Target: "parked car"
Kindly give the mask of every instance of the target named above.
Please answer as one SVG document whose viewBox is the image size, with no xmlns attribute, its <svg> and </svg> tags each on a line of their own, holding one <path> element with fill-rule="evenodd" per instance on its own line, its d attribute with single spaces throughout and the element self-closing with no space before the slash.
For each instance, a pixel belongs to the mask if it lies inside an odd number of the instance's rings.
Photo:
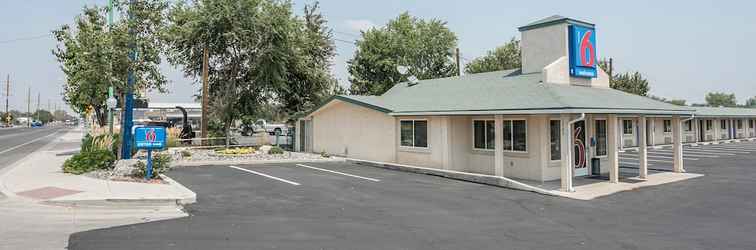
<svg viewBox="0 0 756 250">
<path fill-rule="evenodd" d="M 31 127 L 34 128 L 42 127 L 43 125 L 43 123 L 39 121 L 34 121 L 31 123 Z"/>
</svg>

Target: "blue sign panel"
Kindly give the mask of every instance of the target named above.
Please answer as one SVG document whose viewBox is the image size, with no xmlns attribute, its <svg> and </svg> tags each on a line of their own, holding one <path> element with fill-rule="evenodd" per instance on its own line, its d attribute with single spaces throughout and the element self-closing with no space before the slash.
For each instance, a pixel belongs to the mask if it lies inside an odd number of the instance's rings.
<svg viewBox="0 0 756 250">
<path fill-rule="evenodd" d="M 163 149 L 166 145 L 166 130 L 164 127 L 152 126 L 147 127 L 136 127 L 134 133 L 136 148 L 141 149 Z"/>
<path fill-rule="evenodd" d="M 597 75 L 596 63 L 597 65 L 595 29 L 593 28 L 575 25 L 569 25 L 569 35 L 570 75 L 576 77 L 591 78 L 595 78 Z"/>
</svg>

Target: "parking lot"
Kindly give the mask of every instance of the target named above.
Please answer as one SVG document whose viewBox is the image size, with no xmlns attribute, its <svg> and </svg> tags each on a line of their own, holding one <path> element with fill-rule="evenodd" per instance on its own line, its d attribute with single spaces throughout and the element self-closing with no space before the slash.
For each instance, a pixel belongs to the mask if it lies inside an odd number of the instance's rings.
<svg viewBox="0 0 756 250">
<path fill-rule="evenodd" d="M 756 203 L 753 199 L 756 188 L 756 142 L 685 147 L 685 164 L 688 172 L 703 173 L 707 176 L 686 181 L 628 191 L 590 201 L 580 201 L 447 179 L 439 177 L 401 172 L 345 163 L 315 163 L 183 168 L 173 170 L 168 174 L 197 193 L 198 203 L 186 207 L 191 217 L 82 232 L 71 236 L 69 249 L 405 249 L 749 249 L 756 245 Z M 655 149 L 649 151 L 650 168 L 665 171 L 671 170 L 671 149 Z M 621 154 L 623 170 L 632 171 L 637 160 L 630 151 Z"/>
</svg>

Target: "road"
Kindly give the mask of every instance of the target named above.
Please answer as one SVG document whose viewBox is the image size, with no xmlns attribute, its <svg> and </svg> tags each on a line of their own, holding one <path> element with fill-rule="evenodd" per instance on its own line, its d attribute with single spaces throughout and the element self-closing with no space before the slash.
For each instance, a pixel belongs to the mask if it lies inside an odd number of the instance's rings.
<svg viewBox="0 0 756 250">
<path fill-rule="evenodd" d="M 706 174 L 701 178 L 624 192 L 590 201 L 579 201 L 429 176 L 342 163 L 308 163 L 306 168 L 295 164 L 277 164 L 230 167 L 197 167 L 176 169 L 168 174 L 197 193 L 199 202 L 185 208 L 192 216 L 184 218 L 81 232 L 71 236 L 68 249 L 659 249 L 752 249 L 756 244 L 756 204 L 752 199 L 756 184 L 756 142 L 746 142 L 738 144 L 714 145 L 686 149 L 693 160 L 685 161 L 688 172 Z M 653 156 L 654 168 L 670 168 L 664 157 L 669 149 L 659 149 Z"/>
<path fill-rule="evenodd" d="M 0 129 L 0 171 L 9 166 L 50 142 L 56 138 L 54 134 L 65 131 L 67 129 L 63 127 L 50 128 L 45 127 L 41 128 L 8 128 Z"/>
</svg>

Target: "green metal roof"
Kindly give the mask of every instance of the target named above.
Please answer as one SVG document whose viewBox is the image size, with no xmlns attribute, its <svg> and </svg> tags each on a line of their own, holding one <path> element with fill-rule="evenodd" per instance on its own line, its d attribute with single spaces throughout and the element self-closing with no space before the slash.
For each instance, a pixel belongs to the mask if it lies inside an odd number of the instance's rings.
<svg viewBox="0 0 756 250">
<path fill-rule="evenodd" d="M 575 24 L 588 27 L 594 27 L 595 25 L 591 23 L 586 22 L 557 15 L 553 15 L 530 23 L 524 26 L 519 27 L 518 30 L 523 31 L 543 27 L 564 23 Z"/>
<path fill-rule="evenodd" d="M 756 108 L 740 108 L 718 107 L 692 107 L 696 110 L 695 115 L 699 117 L 756 117 Z"/>
<path fill-rule="evenodd" d="M 614 113 L 637 114 L 692 114 L 694 110 L 688 107 L 677 106 L 611 89 L 597 88 L 559 84 L 541 83 L 541 73 L 521 74 L 519 70 L 507 70 L 454 77 L 424 80 L 412 86 L 405 82 L 397 84 L 381 96 L 338 96 L 337 99 L 375 109 L 392 115 L 449 114 L 524 114 L 547 113 Z"/>
</svg>

